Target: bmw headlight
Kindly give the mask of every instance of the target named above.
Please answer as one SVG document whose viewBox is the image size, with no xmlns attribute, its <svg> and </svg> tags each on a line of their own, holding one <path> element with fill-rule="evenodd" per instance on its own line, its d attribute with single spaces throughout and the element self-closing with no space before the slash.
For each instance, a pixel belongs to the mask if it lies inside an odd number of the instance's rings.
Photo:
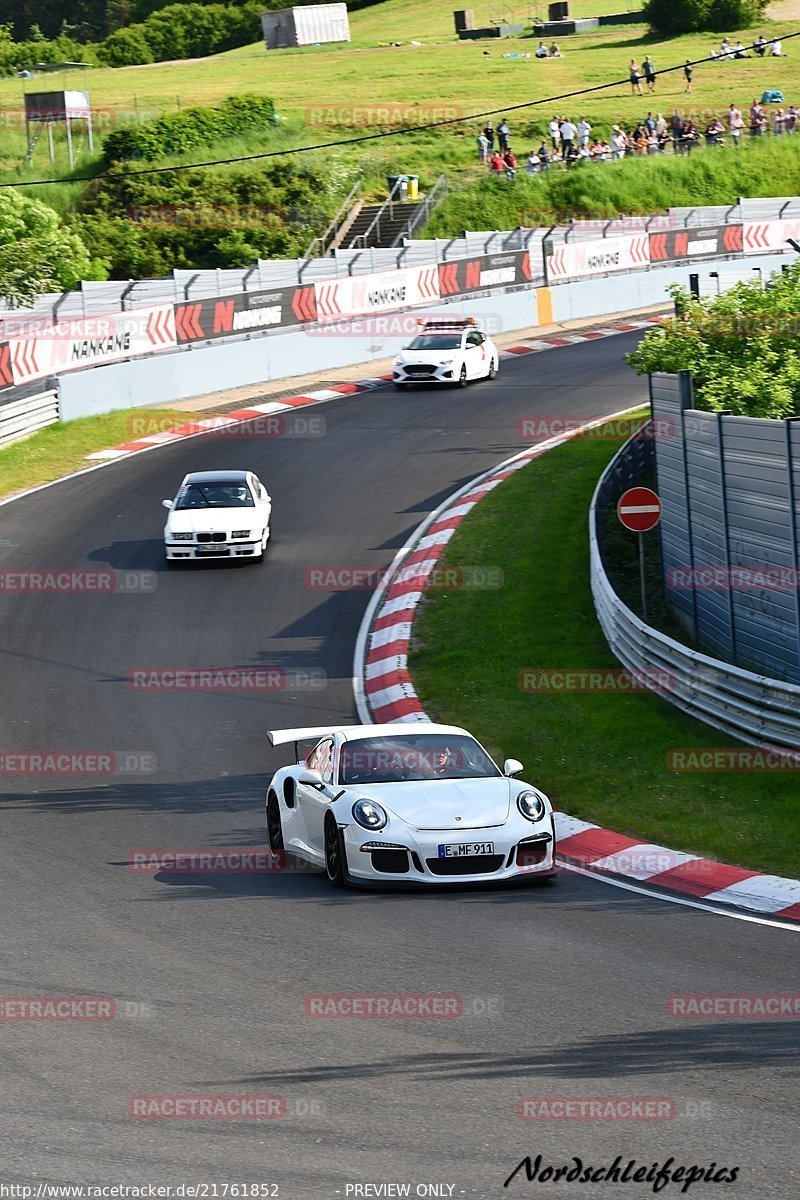
<svg viewBox="0 0 800 1200">
<path fill-rule="evenodd" d="M 378 830 L 384 828 L 387 823 L 388 818 L 386 813 L 380 805 L 375 802 L 367 800 L 357 800 L 353 806 L 352 814 L 356 822 L 362 827 L 369 830 Z"/>
<path fill-rule="evenodd" d="M 173 541 L 192 541 L 194 535 L 190 532 L 170 532 L 167 537 Z"/>
<path fill-rule="evenodd" d="M 520 793 L 517 797 L 517 806 L 521 814 L 528 820 L 532 822 L 538 821 L 545 815 L 545 802 L 538 793 L 528 790 Z"/>
<path fill-rule="evenodd" d="M 232 538 L 246 538 L 250 536 L 250 530 L 245 529 L 245 530 L 232 531 Z"/>
</svg>

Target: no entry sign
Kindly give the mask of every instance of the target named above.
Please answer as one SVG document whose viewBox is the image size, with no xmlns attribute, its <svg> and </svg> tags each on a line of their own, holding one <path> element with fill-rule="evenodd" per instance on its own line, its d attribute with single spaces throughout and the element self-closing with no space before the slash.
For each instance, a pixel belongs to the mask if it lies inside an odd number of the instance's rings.
<svg viewBox="0 0 800 1200">
<path fill-rule="evenodd" d="M 636 487 L 628 490 L 620 497 L 617 507 L 617 513 L 621 522 L 627 529 L 639 533 L 646 532 L 657 525 L 661 516 L 661 503 L 657 494 L 649 488 Z"/>
</svg>

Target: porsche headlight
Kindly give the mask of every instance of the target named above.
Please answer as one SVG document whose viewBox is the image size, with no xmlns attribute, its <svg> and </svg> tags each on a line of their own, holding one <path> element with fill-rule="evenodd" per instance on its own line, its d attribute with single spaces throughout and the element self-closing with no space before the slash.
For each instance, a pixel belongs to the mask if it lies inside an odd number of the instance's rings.
<svg viewBox="0 0 800 1200">
<path fill-rule="evenodd" d="M 250 530 L 244 529 L 246 530 L 236 530 L 232 531 L 232 538 L 246 538 L 250 536 Z"/>
<path fill-rule="evenodd" d="M 517 797 L 517 806 L 521 814 L 528 820 L 532 822 L 538 821 L 545 815 L 545 803 L 541 796 L 532 791 L 528 790 L 520 793 Z"/>
<path fill-rule="evenodd" d="M 169 540 L 176 541 L 192 541 L 194 535 L 190 532 L 169 532 L 168 535 Z"/>
<path fill-rule="evenodd" d="M 352 808 L 352 814 L 356 822 L 362 827 L 369 830 L 378 830 L 384 828 L 387 823 L 387 814 L 380 805 L 375 802 L 367 800 L 357 800 Z"/>
</svg>

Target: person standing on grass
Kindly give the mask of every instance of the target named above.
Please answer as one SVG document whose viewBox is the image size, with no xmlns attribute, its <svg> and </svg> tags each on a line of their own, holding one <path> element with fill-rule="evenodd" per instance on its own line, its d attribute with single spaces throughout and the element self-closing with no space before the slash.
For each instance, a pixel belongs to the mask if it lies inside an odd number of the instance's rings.
<svg viewBox="0 0 800 1200">
<path fill-rule="evenodd" d="M 667 133 L 668 128 L 668 124 L 662 113 L 658 112 L 656 117 L 655 128 L 656 133 L 660 138 Z"/>
<path fill-rule="evenodd" d="M 772 115 L 772 131 L 775 136 L 782 136 L 784 129 L 785 116 L 782 108 L 778 107 Z"/>
<path fill-rule="evenodd" d="M 488 151 L 489 155 L 493 154 L 495 134 L 491 121 L 488 121 L 483 131 L 485 137 L 486 137 L 488 145 Z"/>
<path fill-rule="evenodd" d="M 507 150 L 509 145 L 509 140 L 510 130 L 505 117 L 503 117 L 497 129 L 498 139 L 500 152 L 504 154 Z"/>
<path fill-rule="evenodd" d="M 642 95 L 641 80 L 641 73 L 639 65 L 636 59 L 631 58 L 629 68 L 629 76 L 631 87 L 631 95 L 635 94 Z"/>
<path fill-rule="evenodd" d="M 578 144 L 579 150 L 587 147 L 589 143 L 589 139 L 592 129 L 586 118 L 583 115 L 579 120 L 577 127 Z"/>
<path fill-rule="evenodd" d="M 733 145 L 738 148 L 744 123 L 739 109 L 731 102 L 727 115 L 727 125 L 733 141 Z"/>
<path fill-rule="evenodd" d="M 546 170 L 550 168 L 551 162 L 551 153 L 544 139 L 543 139 L 537 152 L 541 169 Z"/>
<path fill-rule="evenodd" d="M 493 173 L 501 174 L 505 172 L 506 166 L 504 159 L 500 154 L 499 151 L 494 151 L 490 159 L 489 164 L 490 171 Z"/>
<path fill-rule="evenodd" d="M 669 123 L 673 144 L 673 150 L 676 155 L 679 151 L 680 138 L 683 128 L 684 121 L 680 110 L 675 109 Z"/>
<path fill-rule="evenodd" d="M 795 130 L 797 119 L 796 106 L 790 105 L 787 110 L 785 121 L 785 130 L 787 134 L 793 134 Z"/>
<path fill-rule="evenodd" d="M 567 161 L 572 151 L 577 131 L 577 127 L 567 116 L 561 124 L 559 129 L 561 141 L 562 155 L 562 160 Z"/>
<path fill-rule="evenodd" d="M 649 93 L 653 93 L 655 89 L 656 73 L 653 61 L 648 53 L 643 62 L 643 70 Z"/>
<path fill-rule="evenodd" d="M 561 122 L 558 116 L 554 116 L 550 122 L 548 127 L 553 155 L 558 154 L 560 143 L 560 126 Z"/>
<path fill-rule="evenodd" d="M 517 167 L 517 159 L 509 144 L 503 156 L 506 168 L 506 176 L 509 181 L 516 179 Z"/>
<path fill-rule="evenodd" d="M 691 94 L 692 90 L 693 68 L 690 60 L 686 60 L 683 70 L 686 83 L 685 84 L 685 93 Z"/>
<path fill-rule="evenodd" d="M 480 163 L 485 165 L 488 159 L 489 145 L 488 139 L 483 131 L 480 131 L 477 136 L 477 142 L 479 158 Z"/>
</svg>

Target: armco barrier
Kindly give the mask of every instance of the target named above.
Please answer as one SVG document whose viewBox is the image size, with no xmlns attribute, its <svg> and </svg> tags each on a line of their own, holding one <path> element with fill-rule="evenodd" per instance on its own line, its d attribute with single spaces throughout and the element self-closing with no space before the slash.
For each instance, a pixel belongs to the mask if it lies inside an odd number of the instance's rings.
<svg viewBox="0 0 800 1200">
<path fill-rule="evenodd" d="M 592 592 L 597 616 L 612 652 L 625 667 L 637 672 L 667 672 L 673 681 L 671 688 L 659 695 L 686 713 L 744 742 L 791 750 L 800 749 L 800 687 L 724 663 L 681 644 L 643 622 L 619 598 L 609 580 L 603 560 L 601 522 L 608 516 L 622 490 L 640 477 L 640 467 L 633 462 L 640 452 L 640 438 L 636 435 L 621 448 L 599 480 L 590 507 L 590 571 Z"/>
<path fill-rule="evenodd" d="M 6 445 L 59 421 L 58 395 L 55 389 L 42 390 L 40 384 L 39 390 L 13 389 L 9 389 L 4 393 L 0 393 L 0 446 Z"/>
</svg>

